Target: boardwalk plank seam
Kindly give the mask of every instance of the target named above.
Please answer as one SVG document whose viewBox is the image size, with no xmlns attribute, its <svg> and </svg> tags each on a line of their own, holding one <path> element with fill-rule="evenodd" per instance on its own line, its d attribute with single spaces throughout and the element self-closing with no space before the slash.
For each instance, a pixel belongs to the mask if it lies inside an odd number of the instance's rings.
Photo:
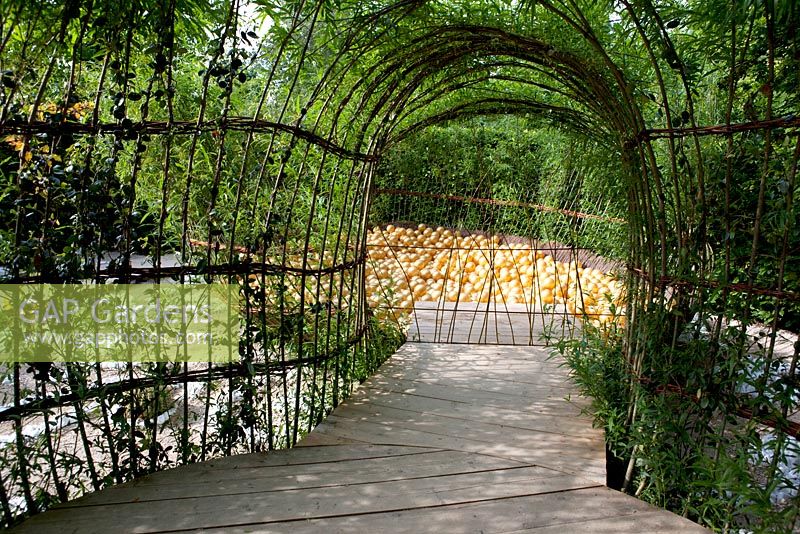
<svg viewBox="0 0 800 534">
<path fill-rule="evenodd" d="M 428 416 L 432 416 L 449 419 L 468 422 L 473 422 L 482 424 L 495 426 L 506 429 L 522 430 L 528 432 L 534 432 L 582 439 L 586 439 L 585 435 L 574 434 L 569 432 L 549 430 L 544 429 L 527 427 L 511 424 L 505 424 L 495 423 L 477 418 L 470 418 L 441 414 L 430 411 L 421 411 L 385 405 L 373 400 L 369 405 L 375 407 L 396 410 Z"/>
<path fill-rule="evenodd" d="M 399 422 L 386 423 L 355 419 L 338 416 L 331 416 L 335 420 L 330 421 L 330 426 L 321 429 L 327 433 L 331 428 L 334 433 L 337 432 L 336 427 L 339 421 L 337 419 L 345 422 L 362 426 L 369 425 L 380 426 L 390 431 L 395 428 L 405 431 L 407 433 L 412 433 L 436 436 L 443 438 L 448 438 L 474 444 L 477 446 L 496 445 L 496 442 L 484 439 L 470 438 L 448 434 L 444 434 L 431 431 L 405 427 L 401 426 Z M 574 449 L 571 451 L 572 459 L 589 461 L 597 457 L 599 453 L 589 453 L 581 452 L 579 455 Z M 516 449 L 523 449 L 532 453 L 542 450 L 538 447 L 530 448 L 512 443 L 512 447 Z M 550 465 L 545 465 L 537 463 L 535 465 L 539 467 L 545 467 L 559 471 Z M 469 452 L 477 452 L 488 455 L 484 450 L 479 451 L 469 450 Z M 510 457 L 499 455 L 491 455 L 496 457 L 510 459 Z M 563 464 L 564 460 L 557 460 L 559 465 Z M 563 472 L 572 474 L 571 472 L 562 471 Z"/>
<path fill-rule="evenodd" d="M 318 516 L 311 518 L 299 518 L 270 521 L 266 521 L 242 523 L 233 523 L 221 525 L 214 525 L 205 528 L 221 528 L 251 526 L 285 523 L 302 522 L 311 520 L 332 519 L 346 517 L 362 516 L 384 514 L 430 509 L 460 506 L 527 497 L 548 495 L 604 487 L 598 484 L 582 487 L 563 490 L 557 490 L 509 496 L 470 500 L 454 503 L 434 504 L 415 507 L 404 507 L 375 511 L 353 512 L 338 514 L 330 514 Z M 149 531 L 152 534 L 162 534 L 197 531 L 196 527 L 183 529 Z"/>
<path fill-rule="evenodd" d="M 501 395 L 506 397 L 510 397 L 530 399 L 531 395 L 507 393 L 477 388 L 473 388 L 466 386 L 458 386 L 450 384 L 434 383 L 424 381 L 411 378 L 407 379 L 397 378 L 391 378 L 391 380 L 402 382 L 408 382 L 440 387 L 464 390 L 486 394 L 489 396 L 496 395 Z M 587 402 L 587 399 L 578 395 L 568 395 L 564 397 L 558 397 L 548 396 L 547 399 L 558 399 L 570 404 L 576 404 L 570 399 L 576 398 L 583 402 Z M 369 379 L 365 384 L 372 385 L 375 381 Z M 496 400 L 504 400 L 501 397 Z M 547 388 L 550 386 L 543 386 Z"/>
<path fill-rule="evenodd" d="M 447 477 L 524 469 L 534 467 L 551 470 L 555 473 L 547 477 L 541 477 L 541 479 L 554 478 L 567 474 L 546 467 L 526 464 L 528 465 L 511 466 L 502 468 L 483 469 L 431 475 L 385 478 L 377 480 L 370 480 L 358 482 L 335 483 L 309 486 L 298 486 L 294 488 L 286 488 L 220 493 L 205 495 L 194 495 L 147 499 L 141 499 L 113 502 L 104 502 L 70 506 L 68 502 L 58 508 L 62 510 L 82 508 L 89 508 L 105 506 L 117 506 L 136 505 L 151 502 L 160 502 L 214 498 L 222 496 L 255 495 L 254 494 L 287 492 L 342 487 L 374 485 L 395 482 L 431 479 Z"/>
</svg>

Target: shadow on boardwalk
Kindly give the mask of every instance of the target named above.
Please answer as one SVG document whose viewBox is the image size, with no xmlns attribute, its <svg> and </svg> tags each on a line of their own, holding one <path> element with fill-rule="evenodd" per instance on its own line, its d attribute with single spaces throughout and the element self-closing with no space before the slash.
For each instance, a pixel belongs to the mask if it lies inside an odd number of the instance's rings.
<svg viewBox="0 0 800 534">
<path fill-rule="evenodd" d="M 230 457 L 161 472 L 63 504 L 22 524 L 15 532 L 156 532 L 194 530 L 229 532 L 538 532 L 704 532 L 698 525 L 605 487 L 603 436 L 580 411 L 587 399 L 576 398 L 565 369 L 538 347 L 406 344 L 295 449 Z"/>
</svg>

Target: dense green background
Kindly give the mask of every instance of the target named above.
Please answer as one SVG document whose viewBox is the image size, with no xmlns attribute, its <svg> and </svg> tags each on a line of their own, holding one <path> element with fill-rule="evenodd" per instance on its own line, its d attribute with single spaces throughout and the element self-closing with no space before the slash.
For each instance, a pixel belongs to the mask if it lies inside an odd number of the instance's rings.
<svg viewBox="0 0 800 534">
<path fill-rule="evenodd" d="M 490 116 L 432 127 L 416 134 L 390 147 L 377 169 L 375 185 L 380 188 L 482 199 L 506 200 L 615 218 L 624 218 L 627 208 L 613 148 L 539 124 L 529 117 Z M 613 259 L 625 259 L 625 224 L 621 223 L 577 218 L 532 207 L 491 205 L 433 198 L 389 195 L 376 195 L 370 214 L 374 222 L 402 221 L 506 234 L 552 241 L 587 248 Z"/>
</svg>

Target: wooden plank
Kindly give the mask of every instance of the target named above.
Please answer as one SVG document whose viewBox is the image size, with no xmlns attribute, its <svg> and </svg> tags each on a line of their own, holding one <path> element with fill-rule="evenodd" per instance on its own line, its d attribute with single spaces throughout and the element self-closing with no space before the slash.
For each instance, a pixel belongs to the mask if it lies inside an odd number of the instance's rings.
<svg viewBox="0 0 800 534">
<path fill-rule="evenodd" d="M 437 375 L 437 368 L 446 366 L 438 362 L 417 364 L 415 365 L 400 361 L 392 361 L 387 363 L 381 373 L 388 373 L 407 372 L 412 374 L 429 375 L 435 375 L 443 377 L 461 377 L 471 375 L 478 375 L 497 379 L 527 382 L 543 380 L 556 382 L 564 386 L 568 386 L 574 390 L 574 384 L 571 377 L 566 371 L 553 367 L 546 367 L 534 361 L 526 366 L 517 366 L 497 364 L 490 366 L 471 363 L 451 363 L 444 369 L 439 370 L 441 374 Z"/>
<path fill-rule="evenodd" d="M 548 494 L 542 494 L 481 502 L 374 514 L 363 514 L 296 522 L 234 527 L 208 531 L 235 534 L 248 532 L 271 533 L 313 534 L 321 532 L 328 534 L 363 532 L 391 532 L 395 534 L 416 534 L 420 532 L 473 533 L 504 533 L 524 531 L 560 534 L 584 532 L 635 533 L 650 532 L 681 533 L 702 533 L 708 531 L 681 517 L 658 509 L 604 487 Z M 625 528 L 602 530 L 617 522 Z M 600 526 L 599 531 L 584 527 L 593 523 Z"/>
<path fill-rule="evenodd" d="M 444 365 L 439 361 L 402 360 L 392 358 L 383 365 L 382 372 L 389 370 L 398 371 L 410 371 L 434 373 L 441 373 L 446 376 L 452 373 L 470 373 L 474 376 L 477 370 L 481 370 L 490 373 L 494 376 L 506 378 L 514 378 L 528 377 L 532 378 L 545 377 L 559 378 L 567 382 L 570 376 L 568 370 L 553 363 L 535 361 L 515 363 L 509 362 L 449 362 Z"/>
<path fill-rule="evenodd" d="M 554 363 L 534 361 L 496 362 L 490 363 L 478 361 L 463 362 L 452 360 L 445 362 L 437 360 L 429 360 L 425 361 L 408 359 L 404 360 L 391 358 L 385 365 L 387 369 L 398 370 L 408 370 L 434 373 L 438 371 L 446 373 L 471 373 L 486 372 L 498 375 L 509 375 L 516 373 L 525 376 L 546 376 L 559 377 L 569 381 L 570 375 L 566 369 L 560 367 Z"/>
<path fill-rule="evenodd" d="M 449 393 L 456 389 L 467 394 L 478 394 L 492 397 L 496 400 L 503 399 L 510 403 L 514 400 L 547 399 L 563 400 L 567 397 L 579 398 L 575 391 L 560 387 L 555 387 L 547 385 L 506 383 L 504 388 L 502 383 L 494 381 L 487 381 L 477 378 L 473 381 L 442 378 L 420 378 L 412 376 L 404 376 L 400 375 L 388 376 L 382 374 L 369 379 L 364 383 L 369 387 L 389 387 L 393 388 L 398 385 L 428 385 L 438 389 L 445 388 Z"/>
<path fill-rule="evenodd" d="M 552 363 L 558 366 L 559 362 L 556 358 L 551 358 L 549 353 L 544 349 L 539 348 L 503 346 L 475 345 L 464 347 L 442 344 L 426 344 L 406 343 L 392 356 L 391 361 L 402 360 L 418 361 L 463 362 L 477 362 L 487 365 L 492 365 L 497 362 L 525 363 L 534 362 Z"/>
<path fill-rule="evenodd" d="M 389 392 L 411 393 L 423 396 L 475 404 L 489 405 L 510 408 L 516 405 L 523 411 L 534 411 L 545 410 L 544 413 L 563 414 L 580 414 L 582 407 L 587 405 L 588 401 L 579 397 L 571 397 L 568 402 L 565 394 L 545 394 L 541 391 L 537 392 L 537 396 L 533 397 L 497 391 L 489 391 L 473 388 L 439 383 L 437 384 L 379 376 L 375 376 L 369 380 L 362 386 Z"/>
<path fill-rule="evenodd" d="M 332 416 L 316 428 L 314 432 L 319 432 L 348 437 L 355 440 L 376 443 L 401 443 L 432 447 L 447 447 L 457 450 L 472 452 L 516 460 L 584 476 L 600 483 L 605 482 L 605 452 L 595 448 L 565 448 L 563 444 L 555 443 L 526 443 L 522 446 L 514 443 L 495 443 L 443 434 L 431 430 L 409 429 L 402 426 L 344 419 Z"/>
<path fill-rule="evenodd" d="M 672 514 L 666 513 L 662 510 L 646 512 L 638 512 L 628 515 L 623 515 L 607 518 L 601 518 L 575 521 L 563 524 L 529 528 L 512 531 L 505 534 L 519 534 L 523 533 L 538 534 L 564 534 L 565 532 L 595 534 L 618 534 L 623 532 L 657 534 L 671 534 L 675 532 L 700 533 L 708 533 L 706 529 L 701 526 Z"/>
<path fill-rule="evenodd" d="M 594 487 L 592 483 L 574 476 L 562 475 L 537 466 L 523 468 L 358 485 L 281 491 L 269 494 L 269 506 L 263 506 L 258 495 L 220 495 L 209 498 L 195 498 L 53 510 L 47 514 L 35 517 L 25 524 L 27 531 L 43 533 L 63 529 L 63 522 L 79 532 L 155 532 L 167 530 L 224 527 L 247 524 L 327 517 L 356 513 L 360 514 L 448 505 Z"/>
<path fill-rule="evenodd" d="M 338 438 L 331 436 L 327 436 L 320 434 L 309 433 L 300 440 L 294 447 L 310 447 L 328 445 L 341 445 L 353 443 L 352 440 L 348 440 L 344 438 Z"/>
<path fill-rule="evenodd" d="M 143 502 L 194 497 L 211 497 L 217 495 L 242 495 L 298 489 L 320 488 L 472 473 L 526 466 L 520 462 L 456 451 L 443 451 L 422 454 L 347 461 L 331 464 L 308 464 L 300 466 L 288 466 L 227 470 L 217 469 L 209 473 L 189 474 L 176 479 L 162 481 L 160 476 L 147 477 L 147 483 L 135 481 L 114 486 L 107 491 L 93 493 L 59 507 L 62 508 Z"/>
<path fill-rule="evenodd" d="M 260 454 L 239 455 L 230 457 L 242 461 L 210 464 L 204 462 L 161 472 L 156 476 L 146 477 L 129 482 L 137 487 L 160 484 L 182 484 L 186 482 L 221 481 L 232 479 L 282 477 L 297 473 L 335 473 L 352 469 L 356 467 L 363 468 L 374 465 L 394 465 L 421 462 L 431 456 L 437 456 L 451 451 L 421 447 L 401 447 L 387 446 L 389 450 L 407 450 L 402 454 L 377 454 L 373 456 L 354 455 L 349 458 L 316 462 L 276 464 L 263 463 L 258 460 L 248 461 L 253 457 L 264 457 Z M 355 444 L 355 447 L 363 447 L 364 444 Z M 121 486 L 113 486 L 114 490 Z M 324 452 L 318 450 L 323 456 Z"/>
<path fill-rule="evenodd" d="M 400 360 L 423 364 L 427 362 L 440 362 L 449 365 L 460 363 L 473 363 L 492 366 L 502 364 L 530 365 L 534 363 L 545 365 L 549 364 L 555 367 L 560 366 L 560 361 L 555 358 L 549 358 L 544 349 L 540 348 L 481 345 L 479 350 L 474 349 L 474 345 L 463 347 L 461 352 L 445 351 L 417 352 L 410 349 L 397 354 L 397 358 L 392 357 L 392 361 Z M 523 349 L 530 354 L 522 354 L 518 351 L 513 353 L 504 351 L 507 349 Z M 419 347 L 425 344 L 406 344 Z M 428 346 L 440 347 L 440 344 L 432 344 Z M 448 347 L 458 348 L 458 346 L 448 345 Z M 443 371 L 447 366 L 441 365 Z"/>
<path fill-rule="evenodd" d="M 349 444 L 343 445 L 320 446 L 315 448 L 287 449 L 277 450 L 261 453 L 252 453 L 219 458 L 205 462 L 186 466 L 180 469 L 218 468 L 227 469 L 248 466 L 266 467 L 273 466 L 288 466 L 315 463 L 331 463 L 349 460 L 366 459 L 430 452 L 422 448 L 411 446 L 400 446 L 376 444 Z"/>
<path fill-rule="evenodd" d="M 510 431 L 517 429 L 538 432 L 555 433 L 580 439 L 602 440 L 602 429 L 594 429 L 590 427 L 590 419 L 580 417 L 576 418 L 536 414 L 536 416 L 520 413 L 507 409 L 464 404 L 399 394 L 381 396 L 368 396 L 370 392 L 362 389 L 353 398 L 344 405 L 349 409 L 355 405 L 376 408 L 392 408 L 404 412 L 408 415 L 427 416 L 427 415 L 465 422 L 483 423 L 502 427 Z M 342 415 L 337 410 L 337 415 Z"/>
<path fill-rule="evenodd" d="M 381 370 L 381 376 L 397 378 L 403 378 L 434 383 L 455 383 L 470 384 L 474 387 L 491 391 L 507 389 L 511 386 L 521 388 L 527 386 L 556 388 L 564 390 L 574 391 L 574 386 L 564 374 L 546 373 L 541 373 L 534 371 L 499 370 L 490 368 L 482 369 L 478 372 L 465 370 L 453 370 L 440 373 L 432 370 L 417 369 L 390 365 Z"/>
<path fill-rule="evenodd" d="M 406 343 L 393 355 L 391 359 L 402 359 L 406 358 L 423 360 L 464 361 L 472 361 L 479 360 L 485 362 L 517 360 L 521 362 L 540 361 L 547 361 L 550 356 L 547 351 L 539 347 L 518 347 L 508 346 L 472 345 L 468 347 L 462 347 L 438 343 L 434 344 Z"/>
<path fill-rule="evenodd" d="M 365 443 L 357 443 L 348 445 L 309 447 L 271 451 L 267 453 L 253 453 L 220 458 L 199 463 L 191 464 L 160 472 L 155 476 L 142 477 L 130 483 L 139 485 L 177 483 L 187 479 L 236 477 L 249 470 L 273 470 L 278 473 L 281 468 L 285 468 L 288 473 L 300 468 L 308 470 L 313 469 L 323 470 L 336 469 L 337 463 L 352 466 L 355 462 L 385 459 L 398 458 L 409 455 L 429 454 L 443 450 L 412 446 L 377 445 Z"/>
<path fill-rule="evenodd" d="M 380 373 L 392 373 L 403 372 L 435 375 L 443 377 L 455 377 L 471 375 L 476 375 L 516 381 L 536 381 L 540 379 L 557 381 L 563 385 L 575 389 L 570 376 L 566 371 L 553 367 L 547 367 L 536 362 L 532 362 L 526 366 L 517 366 L 497 364 L 493 365 L 480 365 L 473 363 L 452 363 L 445 365 L 439 362 L 419 364 L 414 365 L 400 361 L 389 361 Z M 437 375 L 437 367 L 446 367 L 448 369 L 438 369 L 441 374 Z"/>
<path fill-rule="evenodd" d="M 377 395 L 384 396 L 402 395 L 413 396 L 423 399 L 429 399 L 475 406 L 481 406 L 489 408 L 512 409 L 508 399 L 500 399 L 478 393 L 471 394 L 453 388 L 444 390 L 434 388 L 422 383 L 396 384 L 391 388 L 384 384 L 375 386 L 365 385 L 361 389 L 368 389 Z M 539 400 L 525 399 L 519 401 L 519 412 L 533 416 L 538 414 L 565 417 L 584 417 L 582 410 L 582 404 L 573 400 L 567 402 L 563 398 L 559 399 L 543 399 Z"/>
<path fill-rule="evenodd" d="M 534 430 L 546 430 L 556 428 L 566 435 L 574 434 L 579 436 L 592 435 L 602 436 L 602 429 L 592 427 L 592 418 L 587 415 L 576 415 L 568 417 L 542 413 L 529 413 L 514 409 L 437 399 L 402 393 L 387 393 L 381 390 L 375 390 L 368 388 L 360 388 L 347 403 L 364 402 L 375 406 L 401 409 L 423 414 L 427 413 L 460 419 L 495 422 L 500 421 L 507 425 Z"/>
<path fill-rule="evenodd" d="M 538 446 L 545 444 L 562 444 L 577 448 L 597 449 L 598 438 L 603 439 L 596 434 L 580 435 L 564 435 L 555 427 L 548 430 L 534 430 L 508 425 L 503 422 L 494 422 L 455 418 L 430 414 L 426 414 L 389 407 L 376 406 L 372 404 L 347 403 L 343 405 L 333 414 L 337 417 L 360 421 L 367 421 L 405 428 L 427 430 L 442 434 L 494 443 L 527 444 Z"/>
<path fill-rule="evenodd" d="M 458 346 L 442 344 L 423 344 L 407 343 L 392 356 L 392 360 L 401 359 L 419 362 L 443 360 L 452 361 L 475 361 L 487 364 L 493 364 L 498 362 L 527 363 L 536 361 L 558 363 L 557 359 L 551 356 L 550 352 L 545 349 L 533 349 L 521 346 L 508 346 L 474 345 L 467 347 L 461 347 L 461 351 L 456 350 Z M 425 350 L 428 346 L 431 349 Z"/>
<path fill-rule="evenodd" d="M 353 439 L 363 441 L 363 429 L 385 437 L 395 434 L 393 441 L 383 440 L 377 443 L 398 443 L 431 447 L 447 443 L 450 449 L 514 458 L 540 465 L 549 465 L 541 459 L 552 453 L 554 461 L 565 457 L 565 443 L 569 443 L 569 457 L 584 463 L 602 459 L 604 468 L 604 452 L 598 451 L 597 440 L 590 439 L 579 441 L 558 434 L 532 433 L 524 437 L 517 437 L 516 432 L 509 432 L 505 439 L 499 431 L 470 432 L 470 423 L 452 424 L 442 424 L 438 422 L 426 421 L 375 419 L 368 417 L 354 417 L 345 412 L 345 416 L 332 415 L 318 427 L 319 431 L 326 432 L 331 428 L 336 428 L 332 434 L 349 436 Z M 536 452 L 538 461 L 529 460 L 531 452 Z M 502 450 L 506 454 L 497 454 Z"/>
<path fill-rule="evenodd" d="M 443 355 L 439 357 L 418 357 L 390 358 L 385 365 L 397 368 L 409 368 L 433 371 L 473 371 L 478 368 L 482 369 L 504 371 L 519 371 L 525 373 L 529 372 L 557 374 L 568 377 L 569 371 L 562 363 L 555 359 L 547 360 L 532 359 L 528 360 L 516 359 L 503 359 L 499 356 L 489 355 L 484 355 L 479 359 L 457 359 Z"/>
<path fill-rule="evenodd" d="M 566 387 L 563 383 L 551 384 L 544 382 L 520 382 L 507 380 L 499 380 L 491 377 L 477 376 L 470 377 L 466 376 L 433 376 L 429 374 L 397 371 L 399 372 L 386 372 L 369 380 L 396 379 L 432 384 L 440 384 L 488 392 L 499 392 L 509 395 L 538 398 L 541 394 L 566 396 L 570 393 L 575 393 L 574 388 Z"/>
</svg>

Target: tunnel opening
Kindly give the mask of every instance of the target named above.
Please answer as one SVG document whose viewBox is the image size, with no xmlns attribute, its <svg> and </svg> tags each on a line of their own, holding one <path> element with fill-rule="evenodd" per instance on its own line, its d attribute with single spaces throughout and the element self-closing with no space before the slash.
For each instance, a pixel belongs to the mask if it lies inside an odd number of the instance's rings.
<svg viewBox="0 0 800 534">
<path fill-rule="evenodd" d="M 543 345 L 571 335 L 582 320 L 587 319 L 599 326 L 623 321 L 622 253 L 605 247 L 608 254 L 616 254 L 616 260 L 596 253 L 592 248 L 623 240 L 625 219 L 609 215 L 615 206 L 618 214 L 624 209 L 587 192 L 574 162 L 562 160 L 566 152 L 573 153 L 577 148 L 552 143 L 555 132 L 529 131 L 525 119 L 487 118 L 433 130 L 411 140 L 386 157 L 377 170 L 368 222 L 366 286 L 368 301 L 373 312 L 396 319 L 409 341 L 525 345 Z M 552 145 L 541 147 L 539 138 L 550 138 Z M 502 162 L 502 174 L 492 164 Z"/>
</svg>

